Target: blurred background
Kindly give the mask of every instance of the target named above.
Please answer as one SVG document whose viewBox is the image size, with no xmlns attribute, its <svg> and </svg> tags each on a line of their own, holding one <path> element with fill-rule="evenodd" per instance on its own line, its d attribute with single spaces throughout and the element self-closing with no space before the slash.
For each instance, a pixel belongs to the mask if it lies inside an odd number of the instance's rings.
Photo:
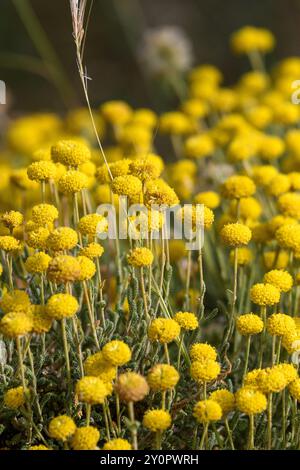
<svg viewBox="0 0 300 470">
<path fill-rule="evenodd" d="M 233 31 L 247 24 L 269 28 L 276 35 L 277 45 L 274 52 L 266 58 L 270 67 L 274 61 L 289 55 L 300 55 L 300 0 L 148 0 L 95 0 L 90 19 L 86 47 L 85 61 L 89 77 L 89 90 L 92 104 L 96 106 L 103 101 L 111 99 L 125 99 L 134 106 L 150 106 L 159 111 L 170 108 L 175 97 L 162 92 L 158 79 L 152 80 L 143 63 L 143 39 L 149 29 L 172 25 L 178 26 L 192 43 L 191 58 L 194 64 L 210 62 L 220 67 L 225 75 L 225 85 L 234 82 L 238 75 L 249 68 L 247 58 L 233 56 L 229 47 L 229 37 Z M 8 104 L 11 114 L 41 110 L 59 112 L 84 103 L 76 66 L 69 4 L 69 0 L 1 0 L 0 31 L 0 79 L 5 81 L 8 89 Z"/>
</svg>

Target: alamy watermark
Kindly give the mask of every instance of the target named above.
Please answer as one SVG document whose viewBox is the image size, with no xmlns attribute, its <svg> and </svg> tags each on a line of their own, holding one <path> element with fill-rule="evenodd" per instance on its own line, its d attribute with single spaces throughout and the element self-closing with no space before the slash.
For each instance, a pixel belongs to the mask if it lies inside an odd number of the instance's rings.
<svg viewBox="0 0 300 470">
<path fill-rule="evenodd" d="M 0 105 L 5 105 L 6 103 L 6 86 L 4 81 L 0 80 Z"/>
<path fill-rule="evenodd" d="M 154 204 L 149 207 L 142 204 L 133 204 L 128 206 L 128 201 L 126 196 L 120 196 L 117 208 L 112 204 L 103 204 L 99 205 L 96 212 L 104 217 L 103 221 L 99 222 L 97 229 L 97 236 L 100 240 L 111 239 L 117 239 L 146 240 L 173 239 L 186 241 L 186 250 L 198 250 L 203 247 L 204 237 L 204 204 L 193 204 L 176 205 L 171 207 L 163 205 L 158 205 Z"/>
</svg>

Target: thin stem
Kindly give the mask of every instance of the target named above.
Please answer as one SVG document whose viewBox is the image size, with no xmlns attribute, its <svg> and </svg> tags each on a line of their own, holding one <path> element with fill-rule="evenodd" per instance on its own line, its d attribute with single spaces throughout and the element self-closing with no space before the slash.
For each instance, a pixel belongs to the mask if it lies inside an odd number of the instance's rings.
<svg viewBox="0 0 300 470">
<path fill-rule="evenodd" d="M 170 365 L 170 359 L 169 354 L 168 347 L 167 343 L 164 343 L 164 350 L 166 358 L 167 363 Z"/>
<path fill-rule="evenodd" d="M 85 300 L 88 308 L 88 312 L 90 323 L 92 330 L 94 340 L 96 345 L 99 350 L 100 348 L 99 342 L 98 340 L 97 333 L 96 329 L 95 322 L 94 312 L 91 304 L 88 290 L 87 286 L 86 281 L 83 281 L 82 284 L 83 284 L 84 294 Z"/>
<path fill-rule="evenodd" d="M 243 376 L 242 380 L 242 384 L 244 384 L 245 377 L 247 373 L 248 369 L 249 357 L 251 342 L 251 335 L 248 335 L 246 341 L 246 349 L 245 362 Z"/>
<path fill-rule="evenodd" d="M 252 414 L 250 415 L 249 416 L 249 431 L 248 446 L 248 450 L 253 450 L 254 448 L 254 430 L 255 432 L 254 425 L 254 415 Z"/>
<path fill-rule="evenodd" d="M 208 430 L 208 424 L 207 422 L 204 426 L 204 427 L 200 443 L 199 450 L 203 450 L 204 445 L 206 438 Z"/>
<path fill-rule="evenodd" d="M 90 425 L 91 413 L 91 406 L 92 405 L 88 404 L 86 406 L 86 426 L 89 426 Z"/>
<path fill-rule="evenodd" d="M 134 410 L 134 406 L 133 402 L 129 402 L 128 405 L 128 411 L 131 424 L 132 446 L 133 445 L 133 450 L 138 450 L 137 431 L 135 420 Z"/>
<path fill-rule="evenodd" d="M 225 419 L 225 425 L 229 441 L 231 450 L 235 450 L 235 449 L 232 437 L 232 433 L 230 429 L 227 417 Z"/>
<path fill-rule="evenodd" d="M 272 446 L 272 411 L 273 405 L 272 407 L 273 401 L 273 395 L 271 392 L 268 397 L 267 419 L 268 420 L 267 431 L 267 449 L 270 450 L 271 450 Z"/>
<path fill-rule="evenodd" d="M 70 383 L 71 381 L 71 372 L 70 367 L 69 352 L 67 339 L 66 328 L 66 321 L 64 317 L 61 321 L 61 326 L 62 338 L 64 350 L 65 359 L 66 365 L 68 382 Z"/>
</svg>

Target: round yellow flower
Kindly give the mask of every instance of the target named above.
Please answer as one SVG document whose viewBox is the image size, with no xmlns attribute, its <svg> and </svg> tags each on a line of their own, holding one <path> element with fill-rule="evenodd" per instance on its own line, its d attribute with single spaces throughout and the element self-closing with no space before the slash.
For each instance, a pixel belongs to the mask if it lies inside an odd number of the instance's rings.
<svg viewBox="0 0 300 470">
<path fill-rule="evenodd" d="M 259 388 L 259 390 L 266 394 L 273 393 L 277 393 L 283 390 L 287 386 L 287 382 L 285 377 L 283 373 L 279 370 L 274 368 L 266 368 L 268 369 L 263 369 L 259 375 L 257 380 L 257 384 Z"/>
<path fill-rule="evenodd" d="M 195 330 L 199 325 L 198 320 L 195 314 L 188 312 L 177 312 L 174 317 L 174 320 L 179 324 L 182 329 L 187 330 Z"/>
<path fill-rule="evenodd" d="M 148 383 L 151 389 L 155 391 L 163 391 L 171 389 L 175 387 L 178 382 L 179 378 L 179 374 L 176 369 L 172 366 L 167 364 L 157 364 L 148 372 L 147 379 Z"/>
<path fill-rule="evenodd" d="M 4 235 L 4 236 L 0 236 L 0 250 L 2 250 L 8 252 L 16 251 L 21 249 L 21 245 L 20 241 L 13 237 L 14 236 Z"/>
<path fill-rule="evenodd" d="M 131 108 L 126 102 L 114 100 L 115 101 L 109 101 L 104 103 L 101 107 L 101 112 L 105 120 L 114 125 L 123 125 L 127 123 L 131 118 L 133 113 Z"/>
<path fill-rule="evenodd" d="M 35 249 L 44 250 L 47 248 L 47 241 L 50 234 L 49 230 L 48 229 L 43 227 L 40 227 L 35 230 L 33 230 L 29 232 L 27 242 L 28 246 Z"/>
<path fill-rule="evenodd" d="M 237 249 L 237 262 L 238 266 L 246 266 L 250 264 L 253 258 L 253 256 L 251 250 L 247 248 L 243 247 Z M 233 249 L 230 253 L 230 261 L 233 265 L 234 264 L 235 252 Z"/>
<path fill-rule="evenodd" d="M 229 223 L 224 226 L 221 230 L 220 235 L 223 243 L 229 246 L 236 247 L 243 245 L 247 245 L 250 241 L 252 236 L 251 230 L 245 225 L 240 223 Z"/>
<path fill-rule="evenodd" d="M 131 445 L 127 440 L 119 438 L 115 438 L 117 439 L 113 439 L 106 442 L 103 447 L 103 450 L 107 451 L 116 450 L 132 450 L 132 446 Z"/>
<path fill-rule="evenodd" d="M 153 258 L 153 253 L 148 248 L 144 247 L 140 247 L 133 249 L 127 256 L 127 260 L 129 264 L 135 267 L 139 267 L 148 266 L 152 264 L 154 257 Z"/>
<path fill-rule="evenodd" d="M 49 236 L 47 241 L 49 248 L 56 252 L 61 251 L 70 250 L 76 246 L 78 242 L 78 237 L 76 231 L 69 227 L 59 227 L 51 232 Z"/>
<path fill-rule="evenodd" d="M 213 140 L 210 136 L 206 134 L 198 135 L 189 137 L 185 142 L 184 150 L 187 157 L 199 159 L 205 157 L 212 155 L 214 151 L 214 144 Z"/>
<path fill-rule="evenodd" d="M 163 344 L 171 342 L 175 340 L 179 336 L 180 332 L 180 325 L 176 321 L 172 319 L 161 318 L 157 318 L 152 321 L 149 327 L 148 332 L 148 336 L 151 341 L 158 341 Z"/>
<path fill-rule="evenodd" d="M 285 363 L 281 363 L 272 367 L 274 368 L 272 369 L 278 370 L 284 375 L 286 382 L 288 385 L 292 383 L 296 378 L 297 380 L 298 375 L 296 367 L 292 364 Z"/>
<path fill-rule="evenodd" d="M 134 372 L 127 372 L 118 376 L 115 386 L 115 389 L 119 396 L 121 400 L 127 403 L 130 402 L 135 402 L 143 400 L 145 396 L 149 393 L 149 387 L 147 382 L 145 378 L 141 375 Z"/>
<path fill-rule="evenodd" d="M 53 162 L 49 161 L 37 161 L 30 164 L 27 170 L 27 173 L 30 180 L 42 182 L 43 181 L 48 181 L 55 178 L 57 169 L 55 164 Z"/>
<path fill-rule="evenodd" d="M 72 437 L 76 430 L 76 426 L 73 420 L 73 419 L 66 415 L 61 415 L 54 418 L 50 421 L 49 428 L 49 434 L 51 438 L 56 439 L 63 442 L 67 441 L 70 437 Z"/>
<path fill-rule="evenodd" d="M 26 400 L 26 398 L 24 390 L 22 386 L 17 387 L 7 390 L 4 394 L 4 405 L 11 409 L 17 409 L 25 404 Z"/>
<path fill-rule="evenodd" d="M 5 292 L 3 296 L 0 301 L 0 306 L 1 310 L 5 313 L 13 312 L 28 312 L 30 308 L 30 299 L 26 291 L 22 290 L 14 289 L 16 290 Z"/>
<path fill-rule="evenodd" d="M 79 171 L 69 170 L 59 179 L 58 184 L 58 188 L 61 193 L 66 194 L 73 194 L 79 192 L 88 187 L 88 177 L 83 173 Z"/>
<path fill-rule="evenodd" d="M 275 234 L 276 239 L 280 247 L 286 249 L 291 249 L 295 251 L 299 251 L 300 249 L 300 225 L 290 224 L 286 225 L 284 225 L 277 230 Z"/>
<path fill-rule="evenodd" d="M 286 315 L 282 313 L 275 313 L 277 314 L 273 314 L 268 318 L 267 323 L 267 332 L 273 336 L 282 336 L 286 334 L 290 331 L 294 331 L 296 329 L 296 325 L 294 319 L 288 315 Z"/>
<path fill-rule="evenodd" d="M 46 271 L 47 271 L 49 263 L 51 259 L 51 257 L 47 254 L 43 252 L 38 252 L 27 258 L 25 263 L 25 267 L 28 272 L 32 274 L 42 273 Z"/>
<path fill-rule="evenodd" d="M 80 250 L 79 254 L 81 255 L 79 256 L 84 256 L 90 259 L 99 258 L 101 257 L 104 251 L 104 248 L 98 243 L 92 242 Z"/>
<path fill-rule="evenodd" d="M 56 207 L 52 205 L 43 203 L 44 204 L 35 205 L 32 210 L 32 219 L 34 223 L 38 226 L 51 226 L 54 220 L 58 218 L 59 213 Z"/>
<path fill-rule="evenodd" d="M 79 279 L 81 272 L 80 265 L 76 258 L 66 255 L 61 255 L 53 258 L 50 262 L 48 267 L 47 274 L 48 279 L 55 282 L 59 284 L 63 284 L 69 282 L 73 282 Z"/>
<path fill-rule="evenodd" d="M 102 351 L 96 352 L 98 353 L 93 354 L 87 358 L 84 364 L 84 368 L 86 375 L 98 377 L 105 382 L 111 382 L 116 376 L 116 370 L 117 372 L 116 366 L 112 365 L 104 356 Z"/>
<path fill-rule="evenodd" d="M 93 214 L 89 214 L 85 216 L 84 216 L 79 220 L 78 227 L 79 232 L 83 235 L 87 235 L 89 236 L 96 237 L 97 234 L 100 233 L 107 231 L 107 219 L 103 216 L 99 214 L 95 213 Z"/>
<path fill-rule="evenodd" d="M 204 360 L 194 361 L 191 365 L 191 375 L 194 380 L 201 383 L 205 382 L 209 382 L 217 378 L 220 372 L 220 365 L 216 361 L 209 359 Z"/>
<path fill-rule="evenodd" d="M 261 333 L 264 327 L 264 326 L 263 322 L 259 316 L 251 313 L 249 314 L 245 314 L 241 315 L 237 318 L 236 325 L 237 329 L 241 335 L 252 335 L 256 334 Z"/>
<path fill-rule="evenodd" d="M 98 442 L 100 438 L 100 434 L 98 430 L 94 427 L 90 426 L 86 426 L 77 428 L 71 439 L 71 446 L 73 450 L 95 450 Z"/>
<path fill-rule="evenodd" d="M 20 212 L 16 211 L 8 211 L 10 212 L 6 212 L 1 216 L 1 220 L 5 226 L 9 228 L 11 230 L 23 224 L 24 217 L 23 216 Z"/>
<path fill-rule="evenodd" d="M 135 176 L 131 175 L 127 175 L 125 176 L 119 176 L 115 178 L 112 182 L 112 189 L 113 193 L 120 195 L 131 197 L 137 196 L 141 194 L 142 190 L 142 183 L 140 179 Z"/>
<path fill-rule="evenodd" d="M 289 392 L 292 397 L 298 401 L 300 401 L 300 378 L 296 378 L 289 386 Z"/>
<path fill-rule="evenodd" d="M 46 308 L 46 306 L 42 305 L 33 305 L 31 311 L 31 315 L 33 323 L 33 326 L 32 331 L 37 334 L 40 334 L 45 333 L 49 331 L 52 325 L 53 318 L 48 315 Z"/>
<path fill-rule="evenodd" d="M 235 397 L 233 393 L 228 390 L 224 389 L 220 389 L 215 391 L 210 394 L 209 399 L 214 401 L 217 402 L 220 406 L 222 410 L 222 417 L 224 417 L 229 413 L 235 409 Z"/>
<path fill-rule="evenodd" d="M 32 331 L 33 324 L 32 317 L 28 313 L 18 312 L 10 312 L 5 314 L 2 318 L 0 322 L 0 330 L 2 334 L 6 337 L 10 338 L 14 338 L 26 335 Z"/>
<path fill-rule="evenodd" d="M 80 266 L 80 275 L 78 279 L 78 280 L 83 281 L 90 279 L 95 275 L 96 271 L 96 266 L 94 262 L 85 256 L 79 256 L 76 258 Z"/>
<path fill-rule="evenodd" d="M 205 424 L 221 419 L 222 415 L 222 409 L 219 403 L 211 399 L 207 399 L 209 400 L 204 400 L 197 402 L 195 406 L 193 411 L 193 415 L 197 420 L 199 422 Z"/>
<path fill-rule="evenodd" d="M 255 389 L 245 386 L 238 390 L 235 395 L 236 401 L 236 405 L 238 410 L 248 415 L 253 415 L 261 413 L 266 410 L 267 406 L 267 399 L 263 393 Z"/>
<path fill-rule="evenodd" d="M 222 194 L 225 198 L 230 199 L 239 199 L 252 196 L 255 193 L 256 189 L 254 182 L 248 176 L 235 175 L 228 178 L 223 184 L 222 189 L 221 187 Z"/>
<path fill-rule="evenodd" d="M 203 361 L 210 360 L 215 361 L 217 358 L 217 352 L 214 347 L 206 343 L 196 343 L 191 346 L 190 350 L 190 354 L 192 361 Z"/>
<path fill-rule="evenodd" d="M 76 385 L 76 389 L 75 390 L 79 400 L 80 401 L 91 405 L 102 404 L 108 394 L 107 388 L 105 384 L 100 378 L 92 376 L 85 376 L 78 381 Z"/>
<path fill-rule="evenodd" d="M 52 450 L 44 445 L 41 444 L 39 445 L 32 446 L 27 450 L 32 451 L 48 451 Z"/>
<path fill-rule="evenodd" d="M 83 143 L 78 141 L 66 140 L 61 140 L 51 147 L 51 154 L 52 160 L 56 163 L 61 163 L 68 167 L 72 166 L 77 167 L 91 158 L 91 153 L 88 147 Z"/>
<path fill-rule="evenodd" d="M 171 417 L 169 412 L 161 409 L 157 409 L 159 410 L 149 410 L 144 414 L 143 421 L 143 426 L 153 432 L 161 431 L 165 431 L 167 429 L 171 426 Z"/>
<path fill-rule="evenodd" d="M 161 132 L 167 134 L 183 135 L 191 131 L 191 122 L 189 118 L 181 112 L 177 111 L 172 111 L 163 114 L 160 118 L 159 123 Z"/>
<path fill-rule="evenodd" d="M 72 317 L 79 309 L 79 305 L 77 299 L 73 296 L 69 294 L 65 294 L 61 293 L 62 294 L 55 294 L 50 297 L 46 305 L 46 312 L 48 316 L 55 319 L 60 320 L 64 318 Z"/>
<path fill-rule="evenodd" d="M 103 355 L 107 361 L 111 364 L 115 366 L 121 366 L 125 364 L 131 360 L 131 353 L 130 349 L 127 344 L 122 341 L 118 340 L 113 340 L 108 343 L 103 347 L 102 351 Z"/>
<path fill-rule="evenodd" d="M 272 33 L 268 30 L 263 28 L 259 28 L 251 26 L 245 26 L 232 34 L 231 41 L 231 46 L 235 53 L 240 54 L 248 54 L 254 51 L 258 51 L 262 53 L 268 52 L 272 50 L 275 44 L 275 39 Z"/>
<path fill-rule="evenodd" d="M 129 166 L 130 173 L 134 176 L 138 177 L 140 180 L 145 181 L 151 179 L 158 179 L 164 168 L 163 160 L 158 156 L 154 154 L 148 154 L 145 158 L 132 161 Z"/>
<path fill-rule="evenodd" d="M 271 284 L 265 283 L 267 284 L 258 283 L 251 287 L 250 293 L 250 297 L 252 302 L 260 306 L 265 306 L 277 304 L 280 300 L 280 293 L 279 289 Z"/>
<path fill-rule="evenodd" d="M 289 192 L 282 195 L 278 198 L 278 205 L 279 211 L 285 215 L 286 216 L 291 217 L 296 219 L 300 219 L 300 194 L 296 193 Z"/>
<path fill-rule="evenodd" d="M 206 192 L 201 192 L 195 195 L 194 200 L 195 204 L 203 204 L 210 209 L 216 209 L 220 204 L 220 198 L 219 194 L 213 191 L 204 191 Z"/>
</svg>

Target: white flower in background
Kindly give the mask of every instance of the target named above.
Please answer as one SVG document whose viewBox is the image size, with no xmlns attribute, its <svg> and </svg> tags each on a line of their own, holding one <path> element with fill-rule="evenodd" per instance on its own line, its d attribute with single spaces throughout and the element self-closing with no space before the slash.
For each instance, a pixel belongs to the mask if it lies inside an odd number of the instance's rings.
<svg viewBox="0 0 300 470">
<path fill-rule="evenodd" d="M 193 60 L 193 56 L 192 45 L 189 39 L 185 33 L 181 28 L 174 26 L 163 26 L 146 31 L 140 51 L 141 60 L 150 72 L 155 75 L 165 75 L 173 71 L 183 72 L 191 67 Z"/>
</svg>

